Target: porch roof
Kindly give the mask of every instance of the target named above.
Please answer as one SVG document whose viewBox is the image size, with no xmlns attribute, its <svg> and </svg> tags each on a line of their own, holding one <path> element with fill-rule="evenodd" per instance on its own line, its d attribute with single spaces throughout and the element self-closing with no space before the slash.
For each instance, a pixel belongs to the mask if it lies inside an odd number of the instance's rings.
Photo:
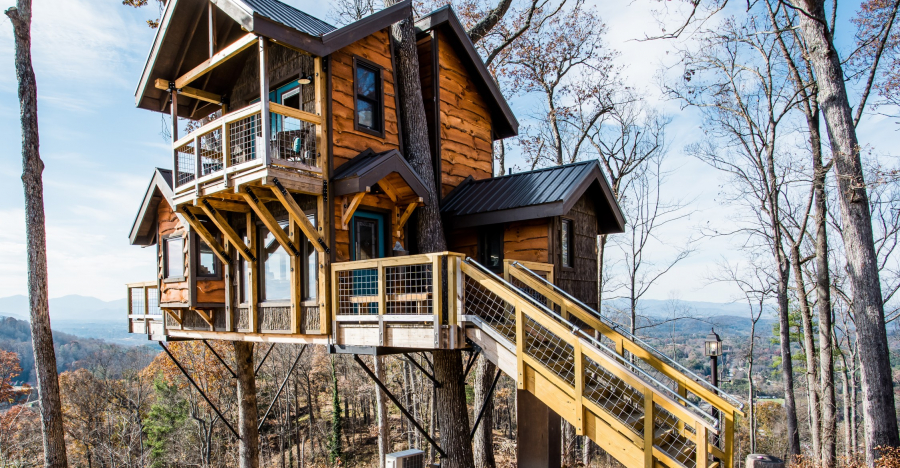
<svg viewBox="0 0 900 468">
<path fill-rule="evenodd" d="M 576 202 L 585 194 L 592 197 L 597 211 L 598 225 L 598 234 L 623 232 L 625 223 L 624 216 L 601 169 L 598 160 L 588 161 L 475 181 L 471 176 L 466 179 L 443 199 L 441 211 L 450 227 L 461 228 L 548 217 L 566 215 Z"/>
<path fill-rule="evenodd" d="M 334 189 L 337 196 L 363 192 L 387 178 L 394 179 L 389 182 L 395 187 L 400 180 L 407 186 L 414 196 L 422 198 L 425 204 L 430 203 L 430 197 L 424 183 L 401 154 L 397 150 L 393 150 L 377 153 L 370 149 L 361 153 L 335 170 L 334 177 Z"/>
</svg>

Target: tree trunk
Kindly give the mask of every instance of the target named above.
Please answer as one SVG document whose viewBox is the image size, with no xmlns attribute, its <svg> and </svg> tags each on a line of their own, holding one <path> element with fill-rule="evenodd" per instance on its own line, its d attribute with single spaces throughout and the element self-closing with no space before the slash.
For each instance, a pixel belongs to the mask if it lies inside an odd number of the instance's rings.
<svg viewBox="0 0 900 468">
<path fill-rule="evenodd" d="M 791 246 L 790 259 L 795 281 L 796 292 L 801 315 L 804 353 L 806 358 L 806 375 L 810 436 L 813 448 L 813 459 L 818 462 L 821 453 L 820 436 L 820 411 L 818 385 L 818 373 L 817 358 L 811 312 L 808 300 L 802 268 L 799 241 Z M 804 232 L 797 235 L 803 236 Z"/>
<path fill-rule="evenodd" d="M 842 233 L 853 300 L 853 311 L 858 335 L 863 386 L 863 403 L 866 438 L 866 462 L 872 467 L 877 456 L 875 448 L 881 446 L 900 447 L 900 440 L 894 403 L 893 386 L 880 285 L 869 208 L 856 132 L 846 91 L 841 61 L 830 37 L 823 0 L 804 0 L 801 5 L 806 11 L 799 15 L 801 29 L 810 51 L 810 58 L 815 70 L 820 104 L 828 131 L 838 183 L 838 198 L 841 210 Z"/>
<path fill-rule="evenodd" d="M 67 467 L 67 458 L 56 360 L 50 323 L 49 310 L 45 221 L 42 176 L 44 165 L 40 157 L 36 81 L 31 60 L 31 0 L 18 0 L 16 6 L 5 11 L 14 28 L 15 53 L 15 66 L 18 84 L 22 138 L 23 181 L 25 202 L 28 282 L 32 343 L 40 405 L 45 467 Z"/>
<path fill-rule="evenodd" d="M 238 424 L 238 430 L 241 439 L 239 445 L 239 468 L 259 468 L 259 436 L 257 426 L 259 418 L 258 414 L 256 384 L 253 361 L 253 344 L 241 341 L 233 341 L 235 365 L 235 372 L 237 376 Z"/>
<path fill-rule="evenodd" d="M 464 388 L 462 383 L 463 373 L 463 368 L 459 351 L 449 350 L 435 350 L 433 354 L 435 375 L 440 385 L 436 392 L 436 398 L 438 421 L 440 429 L 440 446 L 447 455 L 446 463 L 442 460 L 441 466 L 445 468 L 470 468 L 474 466 L 473 454 L 468 432 L 470 427 Z"/>
<path fill-rule="evenodd" d="M 475 406 L 476 412 L 482 408 L 478 405 L 485 404 L 484 414 L 476 431 L 474 441 L 474 455 L 476 468 L 495 468 L 496 464 L 493 452 L 493 399 L 487 396 L 496 373 L 496 366 L 482 355 L 478 358 L 479 362 L 476 370 L 474 386 Z"/>
<path fill-rule="evenodd" d="M 788 433 L 788 455 L 792 457 L 801 454 L 799 432 L 794 392 L 793 371 L 790 344 L 789 306 L 788 301 L 788 272 L 779 265 L 779 281 L 777 294 L 778 298 L 780 326 L 780 351 L 782 359 L 782 374 L 784 392 L 787 429 Z"/>
<path fill-rule="evenodd" d="M 575 448 L 576 440 L 575 427 L 567 421 L 563 419 L 562 423 L 563 427 L 562 434 L 562 444 L 563 466 L 566 468 L 575 468 L 576 457 Z"/>
<path fill-rule="evenodd" d="M 388 452 L 389 446 L 389 424 L 387 417 L 386 403 L 385 401 L 386 397 L 379 387 L 376 391 L 377 436 L 379 463 L 379 468 L 385 468 L 385 456 Z M 375 374 L 379 381 L 385 382 L 384 357 L 380 356 L 374 356 L 374 364 Z"/>
</svg>

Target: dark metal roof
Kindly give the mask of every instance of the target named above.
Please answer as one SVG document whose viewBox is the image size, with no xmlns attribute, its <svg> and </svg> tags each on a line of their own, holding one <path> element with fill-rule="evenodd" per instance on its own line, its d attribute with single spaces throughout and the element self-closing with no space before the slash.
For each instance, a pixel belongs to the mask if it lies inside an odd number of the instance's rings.
<svg viewBox="0 0 900 468">
<path fill-rule="evenodd" d="M 260 15 L 294 29 L 312 36 L 322 36 L 338 28 L 282 2 L 275 0 L 237 0 L 244 3 L 248 6 L 250 11 L 254 11 Z"/>
<path fill-rule="evenodd" d="M 397 173 L 417 196 L 422 198 L 425 204 L 430 203 L 430 196 L 424 184 L 417 174 L 397 150 L 391 150 L 377 154 L 369 148 L 336 169 L 333 178 L 333 184 L 336 196 L 365 192 L 367 187 L 372 187 L 387 176 L 393 173 Z"/>
<path fill-rule="evenodd" d="M 155 244 L 154 220 L 156 219 L 158 205 L 164 198 L 170 206 L 174 206 L 174 194 L 172 188 L 172 170 L 156 168 L 147 189 L 129 235 L 131 245 L 149 246 Z"/>
<path fill-rule="evenodd" d="M 460 228 L 547 217 L 565 215 L 586 192 L 594 199 L 599 221 L 598 233 L 622 232 L 624 228 L 624 217 L 602 172 L 598 161 L 594 160 L 476 181 L 470 176 L 443 199 L 441 211 L 447 220 L 447 225 L 456 228 Z"/>
<path fill-rule="evenodd" d="M 497 84 L 452 8 L 448 4 L 417 20 L 415 26 L 419 34 L 430 30 L 441 28 L 450 33 L 451 43 L 455 43 L 456 49 L 461 52 L 459 56 L 467 66 L 472 77 L 491 109 L 494 138 L 501 139 L 518 135 L 519 124 L 508 103 L 504 97 Z"/>
</svg>

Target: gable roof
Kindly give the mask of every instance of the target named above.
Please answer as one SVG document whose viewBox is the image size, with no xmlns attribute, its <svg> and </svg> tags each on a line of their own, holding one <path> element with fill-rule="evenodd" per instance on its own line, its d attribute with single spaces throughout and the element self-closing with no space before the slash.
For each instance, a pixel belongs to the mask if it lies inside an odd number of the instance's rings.
<svg viewBox="0 0 900 468">
<path fill-rule="evenodd" d="M 452 8 L 448 4 L 417 20 L 415 24 L 416 29 L 420 33 L 439 28 L 447 32 L 451 40 L 455 45 L 460 57 L 466 64 L 472 78 L 476 83 L 492 111 L 492 119 L 495 138 L 500 139 L 518 135 L 519 124 L 508 103 L 504 97 L 497 84 Z"/>
<path fill-rule="evenodd" d="M 208 58 L 208 25 L 206 9 L 210 1 L 216 5 L 216 25 L 236 22 L 238 27 L 222 28 L 217 39 L 220 50 L 248 32 L 271 39 L 280 44 L 305 51 L 316 56 L 325 56 L 358 40 L 388 27 L 412 14 L 411 0 L 405 0 L 341 28 L 337 28 L 319 19 L 277 0 L 169 0 L 159 24 L 156 35 L 135 93 L 136 107 L 164 113 L 168 105 L 168 91 L 155 89 L 155 79 L 174 80 Z M 239 73 L 244 60 L 232 59 L 220 65 L 210 75 L 227 77 Z M 255 50 L 251 47 L 240 54 L 250 54 Z"/>
<path fill-rule="evenodd" d="M 586 193 L 594 199 L 598 218 L 598 234 L 623 232 L 625 220 L 598 162 L 594 160 L 476 181 L 470 176 L 443 199 L 441 211 L 450 226 L 461 228 L 531 219 L 566 215 L 575 203 Z"/>
<path fill-rule="evenodd" d="M 376 153 L 369 148 L 336 169 L 333 178 L 334 191 L 336 196 L 358 193 L 366 191 L 366 187 L 372 187 L 387 176 L 396 172 L 417 196 L 422 198 L 425 204 L 430 203 L 430 196 L 422 180 L 397 150 L 392 150 Z"/>
<path fill-rule="evenodd" d="M 156 243 L 154 227 L 159 203 L 164 199 L 170 206 L 174 206 L 174 194 L 172 188 L 172 170 L 156 168 L 153 175 L 131 229 L 129 237 L 131 245 L 150 246 Z"/>
</svg>

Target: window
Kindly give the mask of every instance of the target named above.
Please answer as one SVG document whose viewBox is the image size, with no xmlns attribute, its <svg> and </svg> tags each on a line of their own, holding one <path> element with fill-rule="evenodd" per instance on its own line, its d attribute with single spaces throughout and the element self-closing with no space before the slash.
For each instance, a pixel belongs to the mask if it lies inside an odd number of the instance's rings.
<svg viewBox="0 0 900 468">
<path fill-rule="evenodd" d="M 355 71 L 354 83 L 355 89 L 355 102 L 356 108 L 355 121 L 357 130 L 360 130 L 381 135 L 383 131 L 383 100 L 381 71 L 379 67 L 366 63 L 357 57 L 354 61 Z"/>
<path fill-rule="evenodd" d="M 197 238 L 198 248 L 197 261 L 197 276 L 202 278 L 217 277 L 219 276 L 219 270 L 218 259 L 209 245 L 201 239 Z"/>
<path fill-rule="evenodd" d="M 261 294 L 264 301 L 287 301 L 291 299 L 290 275 L 291 271 L 290 256 L 279 243 L 274 234 L 262 226 L 259 238 L 262 242 L 261 251 L 261 260 L 263 267 Z M 280 227 L 287 233 L 288 226 L 287 221 L 280 223 Z"/>
<path fill-rule="evenodd" d="M 561 219 L 561 266 L 570 268 L 574 266 L 573 261 L 573 224 L 571 219 Z"/>
<path fill-rule="evenodd" d="M 164 267 L 165 279 L 179 279 L 184 278 L 184 262 L 183 237 L 172 237 L 164 240 Z"/>
<path fill-rule="evenodd" d="M 503 259 L 504 229 L 503 225 L 496 225 L 483 228 L 479 234 L 479 243 L 478 247 L 480 264 L 490 269 L 499 270 L 503 268 Z"/>
<path fill-rule="evenodd" d="M 378 245 L 378 220 L 369 218 L 363 218 L 354 218 L 355 228 L 355 260 L 365 260 L 379 258 Z"/>
<path fill-rule="evenodd" d="M 306 300 L 316 299 L 317 295 L 317 286 L 318 272 L 317 253 L 315 248 L 311 241 L 305 236 L 302 237 L 306 240 L 304 244 L 304 255 L 306 259 L 306 264 L 304 268 L 303 276 L 305 280 L 304 283 L 303 299 Z M 315 215 L 310 214 L 306 217 L 315 227 L 316 223 Z"/>
</svg>

